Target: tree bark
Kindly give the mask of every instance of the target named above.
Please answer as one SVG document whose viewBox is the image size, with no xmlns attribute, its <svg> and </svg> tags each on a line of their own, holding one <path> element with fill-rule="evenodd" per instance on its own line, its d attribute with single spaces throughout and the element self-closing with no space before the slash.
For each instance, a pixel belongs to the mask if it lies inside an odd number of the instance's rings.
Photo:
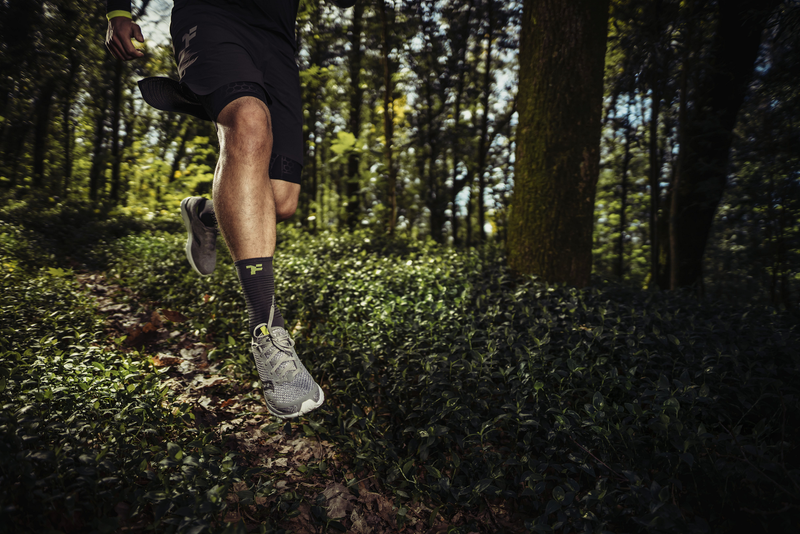
<svg viewBox="0 0 800 534">
<path fill-rule="evenodd" d="M 74 125 L 71 119 L 71 113 L 76 76 L 79 68 L 80 68 L 79 61 L 74 48 L 70 48 L 68 55 L 70 68 L 69 69 L 63 97 L 62 110 L 63 150 L 64 154 L 61 185 L 60 189 L 66 196 L 72 175 L 73 157 L 74 142 L 73 141 Z"/>
<path fill-rule="evenodd" d="M 589 284 L 591 275 L 594 202 L 598 176 L 604 65 L 608 16 L 608 0 L 576 0 L 568 3 L 557 0 L 524 0 L 519 60 L 520 70 L 515 185 L 509 232 L 509 265 L 517 273 L 537 275 L 547 282 L 584 286 Z"/>
<path fill-rule="evenodd" d="M 651 95 L 651 116 L 649 126 L 648 154 L 649 164 L 648 178 L 650 189 L 649 225 L 650 245 L 650 267 L 651 279 L 655 284 L 659 277 L 660 254 L 659 227 L 659 212 L 661 192 L 660 188 L 661 166 L 658 148 L 658 128 L 660 111 L 661 95 L 658 88 L 660 81 L 656 79 L 652 82 Z"/>
<path fill-rule="evenodd" d="M 181 118 L 180 141 L 175 153 L 167 182 L 171 183 L 175 180 L 175 176 L 180 167 L 181 160 L 184 158 L 186 151 L 186 147 L 187 141 L 190 135 L 190 127 L 188 123 L 188 115 L 183 114 Z"/>
<path fill-rule="evenodd" d="M 719 13 L 712 64 L 708 70 L 710 74 L 701 79 L 694 91 L 693 105 L 683 129 L 685 140 L 680 149 L 679 183 L 674 192 L 675 197 L 673 235 L 674 243 L 675 287 L 693 287 L 702 292 L 702 261 L 715 213 L 726 185 L 733 130 L 751 78 L 761 42 L 761 36 L 770 12 L 779 4 L 779 0 L 727 0 L 718 4 Z"/>
<path fill-rule="evenodd" d="M 51 79 L 44 83 L 34 108 L 35 118 L 34 140 L 33 151 L 33 187 L 40 189 L 44 186 L 44 179 L 46 152 L 47 148 L 48 131 L 50 124 L 50 110 L 56 87 L 55 80 Z"/>
<path fill-rule="evenodd" d="M 625 231 L 627 223 L 626 217 L 628 194 L 628 173 L 631 156 L 630 151 L 632 136 L 632 130 L 629 116 L 627 116 L 625 123 L 625 140 L 622 171 L 621 174 L 621 202 L 620 215 L 619 234 L 616 266 L 615 271 L 616 276 L 621 279 L 624 275 Z M 628 109 L 632 108 L 632 102 L 629 102 Z M 630 94 L 630 101 L 633 97 L 633 93 Z"/>
<path fill-rule="evenodd" d="M 110 198 L 113 204 L 118 203 L 120 192 L 120 178 L 121 156 L 119 134 L 122 99 L 122 82 L 123 62 L 117 58 L 114 64 L 113 94 L 112 99 L 111 148 L 112 168 L 111 189 Z"/>
<path fill-rule="evenodd" d="M 364 9 L 364 2 L 357 2 L 353 8 L 353 19 L 351 43 L 351 51 L 349 65 L 351 85 L 349 127 L 350 132 L 358 139 L 361 131 L 361 113 L 363 102 L 363 92 L 360 75 L 362 55 L 361 45 L 362 41 L 362 20 Z M 359 222 L 361 202 L 359 196 L 360 185 L 359 174 L 360 154 L 356 151 L 352 151 L 348 157 L 347 180 L 345 193 L 347 200 L 347 225 L 351 230 L 356 228 Z"/>
<path fill-rule="evenodd" d="M 384 103 L 383 116 L 385 141 L 384 146 L 384 161 L 386 169 L 387 179 L 386 189 L 388 209 L 387 231 L 389 235 L 394 235 L 397 216 L 396 175 L 393 159 L 393 147 L 392 143 L 393 135 L 393 84 L 392 79 L 394 72 L 389 55 L 391 50 L 389 28 L 390 22 L 386 7 L 385 0 L 378 0 L 382 29 L 382 55 L 384 90 Z"/>
<path fill-rule="evenodd" d="M 452 167 L 450 199 L 451 205 L 451 230 L 453 238 L 453 246 L 457 247 L 460 243 L 458 232 L 459 223 L 457 197 L 467 181 L 466 179 L 458 179 L 458 170 L 461 154 L 461 147 L 462 129 L 460 124 L 461 106 L 465 87 L 464 78 L 466 70 L 466 61 L 468 46 L 468 40 L 473 4 L 473 0 L 468 0 L 468 6 L 466 10 L 464 24 L 455 28 L 456 36 L 453 40 L 457 45 L 458 55 L 455 62 L 457 71 L 456 92 L 454 104 L 454 131 L 452 153 Z M 455 30 L 451 26 L 451 31 Z"/>
<path fill-rule="evenodd" d="M 488 125 L 489 105 L 491 90 L 491 62 L 493 27 L 493 0 L 487 0 L 487 17 L 488 21 L 486 53 L 483 77 L 483 87 L 482 102 L 483 114 L 481 124 L 481 133 L 478 150 L 478 167 L 477 171 L 478 183 L 477 207 L 478 213 L 478 239 L 482 242 L 486 240 L 485 226 L 485 208 L 484 204 L 485 184 L 485 172 L 488 149 Z"/>
<path fill-rule="evenodd" d="M 90 190 L 90 200 L 97 201 L 100 196 L 100 192 L 104 185 L 104 177 L 106 162 L 106 158 L 103 152 L 103 144 L 105 137 L 105 127 L 106 107 L 108 102 L 107 87 L 100 87 L 101 102 L 96 111 L 96 116 L 93 139 L 92 163 L 89 174 Z"/>
</svg>

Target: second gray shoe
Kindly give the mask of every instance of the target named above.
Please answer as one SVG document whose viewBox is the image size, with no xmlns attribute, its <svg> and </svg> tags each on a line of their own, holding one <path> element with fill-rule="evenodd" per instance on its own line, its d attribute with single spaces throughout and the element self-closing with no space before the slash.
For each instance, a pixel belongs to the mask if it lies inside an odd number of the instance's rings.
<svg viewBox="0 0 800 534">
<path fill-rule="evenodd" d="M 199 209 L 204 199 L 207 203 L 212 201 L 201 197 L 187 197 L 181 201 L 181 215 L 188 234 L 185 250 L 188 261 L 194 270 L 202 276 L 207 276 L 213 273 L 216 263 L 216 246 L 217 230 L 216 225 L 212 227 L 207 226 L 199 219 Z"/>
</svg>

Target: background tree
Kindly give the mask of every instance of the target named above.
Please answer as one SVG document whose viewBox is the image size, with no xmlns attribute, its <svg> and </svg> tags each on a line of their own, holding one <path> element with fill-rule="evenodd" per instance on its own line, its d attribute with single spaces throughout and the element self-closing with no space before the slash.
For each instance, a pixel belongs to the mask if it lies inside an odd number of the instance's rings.
<svg viewBox="0 0 800 534">
<path fill-rule="evenodd" d="M 718 3 L 718 14 L 708 69 L 697 75 L 697 82 L 692 89 L 691 100 L 685 124 L 680 125 L 684 132 L 678 171 L 678 183 L 674 190 L 676 198 L 671 216 L 675 222 L 675 249 L 673 287 L 698 286 L 702 284 L 702 260 L 714 217 L 727 181 L 732 134 L 742 104 L 750 82 L 762 39 L 762 32 L 773 9 L 779 4 L 779 0 L 732 0 Z"/>
<path fill-rule="evenodd" d="M 563 282 L 580 286 L 588 285 L 591 272 L 591 252 L 594 200 L 598 174 L 603 84 L 603 69 L 607 31 L 608 3 L 593 1 L 570 2 L 526 0 L 523 9 L 520 54 L 519 126 L 517 130 L 517 150 L 515 184 L 509 232 L 509 264 L 516 272 L 536 274 L 549 282 Z"/>
</svg>

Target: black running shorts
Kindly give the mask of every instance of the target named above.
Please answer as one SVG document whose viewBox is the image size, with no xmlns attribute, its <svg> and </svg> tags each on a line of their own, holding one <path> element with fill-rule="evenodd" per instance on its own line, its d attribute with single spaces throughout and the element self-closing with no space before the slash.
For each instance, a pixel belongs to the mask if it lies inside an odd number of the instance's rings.
<svg viewBox="0 0 800 534">
<path fill-rule="evenodd" d="M 241 87 L 241 95 L 261 96 L 270 109 L 273 132 L 273 155 L 279 155 L 301 166 L 303 161 L 303 121 L 299 75 L 293 45 L 281 34 L 258 26 L 257 20 L 247 21 L 242 17 L 218 6 L 195 1 L 191 2 L 176 2 L 173 10 L 170 30 L 181 83 L 194 92 L 215 122 L 221 109 L 236 97 L 236 87 Z M 296 180 L 274 175 L 276 179 Z M 258 84 L 261 88 L 253 88 L 253 83 Z"/>
</svg>

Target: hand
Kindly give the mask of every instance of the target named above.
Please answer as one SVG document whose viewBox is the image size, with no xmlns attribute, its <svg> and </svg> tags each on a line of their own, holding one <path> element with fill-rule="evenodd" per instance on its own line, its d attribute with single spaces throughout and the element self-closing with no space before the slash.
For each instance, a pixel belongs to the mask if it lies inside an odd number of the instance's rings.
<svg viewBox="0 0 800 534">
<path fill-rule="evenodd" d="M 144 53 L 134 48 L 131 39 L 134 38 L 140 42 L 144 42 L 144 38 L 139 26 L 126 17 L 115 17 L 109 20 L 105 44 L 115 58 L 126 61 L 143 57 Z"/>
</svg>

